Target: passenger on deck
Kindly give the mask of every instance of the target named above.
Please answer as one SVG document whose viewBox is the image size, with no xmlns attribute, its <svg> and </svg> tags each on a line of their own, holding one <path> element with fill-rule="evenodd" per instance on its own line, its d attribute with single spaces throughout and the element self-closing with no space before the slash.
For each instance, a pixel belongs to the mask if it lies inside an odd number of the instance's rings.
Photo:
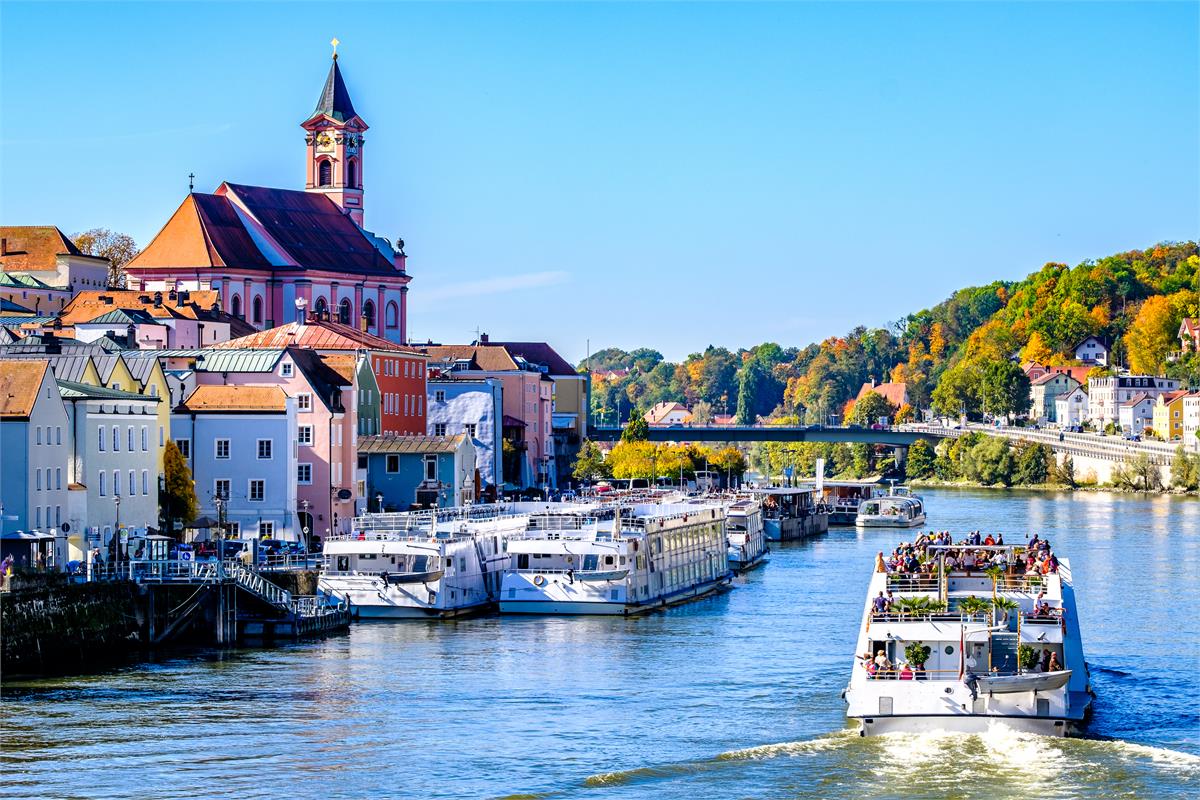
<svg viewBox="0 0 1200 800">
<path fill-rule="evenodd" d="M 888 671 L 892 669 L 892 664 L 887 658 L 884 650 L 877 650 L 877 653 L 874 662 L 877 672 L 877 676 L 881 678 L 886 678 Z"/>
<path fill-rule="evenodd" d="M 996 544 L 995 539 L 989 534 L 984 540 L 983 544 L 987 546 L 991 546 Z"/>
<path fill-rule="evenodd" d="M 873 609 L 876 614 L 881 614 L 886 611 L 888 602 L 884 595 L 883 591 L 880 591 L 877 597 L 873 601 Z"/>
<path fill-rule="evenodd" d="M 882 550 L 877 554 L 875 572 L 880 573 L 884 573 L 887 571 Z"/>
<path fill-rule="evenodd" d="M 904 662 L 899 672 L 899 680 L 913 680 L 914 674 L 911 668 L 907 662 Z"/>
<path fill-rule="evenodd" d="M 1040 671 L 1044 673 L 1049 671 L 1049 667 L 1052 651 L 1048 649 L 1043 649 L 1041 654 L 1040 663 Z"/>
<path fill-rule="evenodd" d="M 1063 667 L 1058 658 L 1057 653 L 1052 653 L 1046 670 L 1049 672 L 1061 671 Z"/>
</svg>

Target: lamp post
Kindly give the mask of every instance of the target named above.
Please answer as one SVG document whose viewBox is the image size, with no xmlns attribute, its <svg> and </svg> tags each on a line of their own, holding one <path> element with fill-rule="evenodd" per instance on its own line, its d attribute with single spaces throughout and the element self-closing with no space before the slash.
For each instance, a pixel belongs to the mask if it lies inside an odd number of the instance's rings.
<svg viewBox="0 0 1200 800">
<path fill-rule="evenodd" d="M 114 547 L 114 554 L 113 558 L 114 570 L 118 567 L 121 560 L 120 533 L 120 515 L 121 495 L 115 494 L 114 499 L 116 518 L 112 543 Z"/>
<path fill-rule="evenodd" d="M 223 557 L 223 542 L 225 538 L 225 515 L 226 502 L 225 498 L 221 493 L 217 493 L 214 498 L 214 503 L 216 507 L 218 516 L 218 551 L 217 556 L 219 560 Z"/>
<path fill-rule="evenodd" d="M 383 504 L 384 497 L 381 493 L 377 493 L 376 497 L 378 508 L 379 513 L 383 513 L 384 509 Z"/>
<path fill-rule="evenodd" d="M 311 552 L 311 543 L 310 539 L 311 527 L 311 516 L 308 511 L 310 503 L 307 499 L 300 501 L 304 514 L 302 530 L 306 552 Z"/>
</svg>

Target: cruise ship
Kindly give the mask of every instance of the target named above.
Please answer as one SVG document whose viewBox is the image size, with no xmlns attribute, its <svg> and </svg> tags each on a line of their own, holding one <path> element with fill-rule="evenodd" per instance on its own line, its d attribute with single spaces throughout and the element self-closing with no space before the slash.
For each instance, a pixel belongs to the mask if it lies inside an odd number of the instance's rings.
<svg viewBox="0 0 1200 800">
<path fill-rule="evenodd" d="M 785 541 L 802 539 L 828 530 L 829 516 L 827 511 L 817 503 L 816 489 L 812 486 L 803 485 L 798 487 L 778 487 L 749 489 L 748 494 L 761 503 L 765 534 L 768 541 Z"/>
<path fill-rule="evenodd" d="M 326 541 L 317 589 L 322 593 L 348 602 L 358 618 L 454 617 L 486 609 L 496 603 L 502 572 L 508 561 L 506 546 L 511 539 L 525 535 L 531 514 L 546 511 L 553 503 L 511 503 L 438 509 L 416 512 L 367 514 L 354 519 L 349 534 L 330 536 Z"/>
<path fill-rule="evenodd" d="M 726 508 L 726 519 L 727 559 L 730 569 L 736 573 L 747 572 L 765 563 L 769 552 L 764 530 L 761 505 L 755 500 L 747 498 L 738 498 Z"/>
<path fill-rule="evenodd" d="M 948 544 L 948 537 L 931 544 L 901 545 L 884 570 L 872 574 L 858 640 L 852 677 L 844 692 L 849 716 L 859 722 L 861 735 L 897 732 L 944 731 L 978 733 L 995 724 L 1030 733 L 1062 737 L 1079 731 L 1090 711 L 1092 696 L 1082 645 L 1069 560 L 1057 560 L 1043 543 L 1016 546 Z"/>
<path fill-rule="evenodd" d="M 503 576 L 499 603 L 501 614 L 628 615 L 642 613 L 700 597 L 726 587 L 733 578 L 726 558 L 725 509 L 720 503 L 652 503 L 631 505 L 599 506 L 574 512 L 533 515 L 525 537 L 508 541 L 509 565 Z"/>
</svg>

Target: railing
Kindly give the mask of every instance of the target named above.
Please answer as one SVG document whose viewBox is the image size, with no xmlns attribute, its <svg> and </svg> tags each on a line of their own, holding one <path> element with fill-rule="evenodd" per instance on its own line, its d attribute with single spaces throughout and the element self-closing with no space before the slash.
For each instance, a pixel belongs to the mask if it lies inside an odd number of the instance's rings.
<svg viewBox="0 0 1200 800">
<path fill-rule="evenodd" d="M 868 680 L 943 680 L 960 680 L 960 675 L 957 669 L 930 670 L 912 671 L 910 677 L 901 677 L 899 667 L 894 666 L 886 669 L 877 668 L 874 674 L 868 673 Z"/>
<path fill-rule="evenodd" d="M 990 612 L 968 614 L 953 610 L 947 611 L 935 611 L 901 612 L 897 611 L 873 612 L 870 618 L 872 622 L 936 622 L 940 621 L 960 623 L 975 623 L 990 624 Z"/>
<path fill-rule="evenodd" d="M 258 596 L 276 607 L 283 609 L 291 608 L 291 593 L 273 584 L 260 574 L 247 568 L 239 562 L 229 561 L 223 563 L 223 569 L 235 582 L 238 586 Z"/>
<path fill-rule="evenodd" d="M 940 592 L 940 585 L 937 577 L 920 578 L 910 577 L 902 574 L 890 573 L 887 579 L 887 588 L 893 591 L 912 592 Z"/>
</svg>

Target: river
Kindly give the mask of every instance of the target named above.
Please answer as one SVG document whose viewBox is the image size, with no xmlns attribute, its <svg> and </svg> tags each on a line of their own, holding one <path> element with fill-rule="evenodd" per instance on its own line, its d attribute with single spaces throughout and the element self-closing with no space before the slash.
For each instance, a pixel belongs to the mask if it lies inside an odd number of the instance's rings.
<svg viewBox="0 0 1200 800">
<path fill-rule="evenodd" d="M 806 542 L 776 545 L 771 561 L 723 595 L 643 618 L 479 618 L 447 623 L 415 622 L 358 624 L 347 634 L 281 648 L 179 657 L 93 675 L 4 684 L 0 797 L 465 798 L 469 797 L 764 798 L 1166 798 L 1200 795 L 1200 617 L 1196 613 L 1200 551 L 1200 504 L 1195 499 L 939 489 L 925 491 L 930 525 L 936 529 L 1001 531 L 1013 542 L 1029 529 L 1048 536 L 1073 565 L 1084 642 L 1097 699 L 1087 738 L 1057 741 L 996 730 L 984 736 L 936 735 L 859 738 L 847 728 L 840 692 L 848 679 L 873 554 L 913 534 L 839 529 Z"/>
</svg>

